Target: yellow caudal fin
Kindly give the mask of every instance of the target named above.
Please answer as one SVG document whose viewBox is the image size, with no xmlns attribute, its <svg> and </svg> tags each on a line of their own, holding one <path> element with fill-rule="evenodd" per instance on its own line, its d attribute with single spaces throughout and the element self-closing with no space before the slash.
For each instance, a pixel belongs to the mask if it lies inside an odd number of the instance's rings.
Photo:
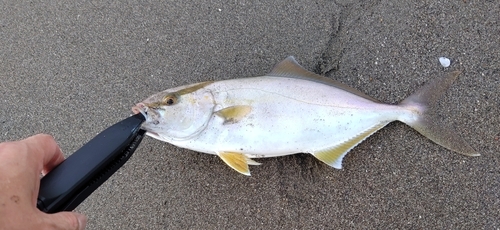
<svg viewBox="0 0 500 230">
<path fill-rule="evenodd" d="M 329 147 L 325 149 L 318 150 L 311 153 L 318 159 L 334 168 L 338 169 L 342 169 L 342 160 L 345 155 L 353 148 L 364 140 L 371 135 L 389 123 L 387 122 L 378 124 L 351 138 L 344 142 L 334 146 Z"/>
<path fill-rule="evenodd" d="M 426 84 L 417 91 L 401 102 L 399 105 L 410 110 L 415 111 L 416 116 L 407 118 L 403 117 L 399 120 L 410 126 L 429 139 L 438 144 L 446 148 L 461 154 L 469 156 L 480 156 L 472 147 L 451 128 L 440 122 L 433 110 L 433 107 L 439 98 L 454 81 L 460 73 L 459 71 L 449 73 L 444 77 L 435 79 Z"/>
<path fill-rule="evenodd" d="M 233 152 L 218 152 L 218 156 L 228 165 L 232 168 L 240 173 L 245 175 L 250 176 L 250 173 L 248 165 L 259 165 L 261 164 L 251 159 L 245 155 L 241 153 Z"/>
</svg>

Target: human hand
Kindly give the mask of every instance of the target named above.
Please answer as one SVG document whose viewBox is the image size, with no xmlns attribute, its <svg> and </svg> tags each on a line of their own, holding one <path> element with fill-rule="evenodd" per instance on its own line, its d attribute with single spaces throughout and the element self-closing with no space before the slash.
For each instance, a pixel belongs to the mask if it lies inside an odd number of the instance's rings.
<svg viewBox="0 0 500 230">
<path fill-rule="evenodd" d="M 52 169 L 63 161 L 64 157 L 58 145 L 50 135 L 43 134 L 39 134 L 20 141 L 0 143 L 0 230 L 7 229 L 11 230 L 22 229 L 50 229 L 73 230 L 81 230 L 85 228 L 87 219 L 84 215 L 73 212 L 61 212 L 53 214 L 48 214 L 43 212 L 36 208 L 36 204 L 40 185 L 40 173 L 45 175 Z"/>
</svg>

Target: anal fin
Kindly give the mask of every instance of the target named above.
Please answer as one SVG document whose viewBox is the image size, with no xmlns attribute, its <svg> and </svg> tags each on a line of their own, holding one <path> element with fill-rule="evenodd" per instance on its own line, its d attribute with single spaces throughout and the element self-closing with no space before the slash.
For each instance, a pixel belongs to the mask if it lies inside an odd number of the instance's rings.
<svg viewBox="0 0 500 230">
<path fill-rule="evenodd" d="M 261 164 L 251 159 L 247 156 L 241 153 L 233 152 L 218 152 L 218 156 L 228 165 L 232 168 L 240 173 L 245 175 L 250 176 L 250 173 L 248 165 L 259 165 Z"/>
<path fill-rule="evenodd" d="M 346 141 L 341 143 L 334 146 L 329 147 L 325 149 L 314 151 L 312 153 L 316 158 L 325 163 L 337 169 L 342 169 L 342 160 L 347 153 L 353 148 L 364 140 L 371 135 L 389 123 L 387 122 L 378 124 L 351 138 Z"/>
</svg>

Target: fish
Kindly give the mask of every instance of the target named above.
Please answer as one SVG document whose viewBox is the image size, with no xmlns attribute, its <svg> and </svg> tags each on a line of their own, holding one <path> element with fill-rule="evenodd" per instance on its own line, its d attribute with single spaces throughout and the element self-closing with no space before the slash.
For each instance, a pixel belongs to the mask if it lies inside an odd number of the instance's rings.
<svg viewBox="0 0 500 230">
<path fill-rule="evenodd" d="M 357 145 L 388 124 L 394 121 L 403 122 L 434 142 L 452 151 L 468 156 L 480 156 L 459 134 L 438 120 L 433 109 L 438 99 L 454 81 L 461 72 L 456 71 L 430 81 L 398 104 L 386 104 L 338 81 L 310 72 L 298 64 L 294 57 L 290 56 L 275 66 L 270 73 L 264 76 L 201 82 L 173 88 L 157 93 L 138 103 L 131 109 L 134 114 L 141 113 L 147 118 L 142 127 L 149 136 L 176 146 L 204 153 L 216 155 L 224 162 L 239 173 L 250 176 L 249 165 L 260 165 L 254 158 L 276 157 L 300 153 L 307 153 L 334 168 L 341 169 L 344 156 Z"/>
</svg>

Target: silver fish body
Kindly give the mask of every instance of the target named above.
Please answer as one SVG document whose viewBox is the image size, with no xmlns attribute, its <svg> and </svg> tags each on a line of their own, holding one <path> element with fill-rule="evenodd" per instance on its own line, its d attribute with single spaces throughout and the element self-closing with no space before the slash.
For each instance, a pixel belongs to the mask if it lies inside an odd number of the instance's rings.
<svg viewBox="0 0 500 230">
<path fill-rule="evenodd" d="M 234 169 L 246 175 L 250 175 L 248 164 L 258 165 L 250 158 L 273 157 L 299 153 L 310 153 L 320 160 L 335 168 L 341 168 L 342 159 L 350 150 L 369 136 L 389 123 L 396 120 L 406 123 L 435 142 L 449 149 L 467 155 L 478 155 L 465 141 L 427 115 L 427 111 L 445 89 L 449 87 L 459 73 L 454 73 L 430 83 L 398 105 L 385 104 L 339 82 L 317 75 L 302 68 L 293 58 L 289 57 L 279 64 L 266 76 L 200 83 L 171 89 L 156 94 L 136 105 L 132 110 L 136 113 L 142 112 L 148 118 L 143 127 L 151 137 L 188 149 L 220 156 L 222 160 Z"/>
</svg>

